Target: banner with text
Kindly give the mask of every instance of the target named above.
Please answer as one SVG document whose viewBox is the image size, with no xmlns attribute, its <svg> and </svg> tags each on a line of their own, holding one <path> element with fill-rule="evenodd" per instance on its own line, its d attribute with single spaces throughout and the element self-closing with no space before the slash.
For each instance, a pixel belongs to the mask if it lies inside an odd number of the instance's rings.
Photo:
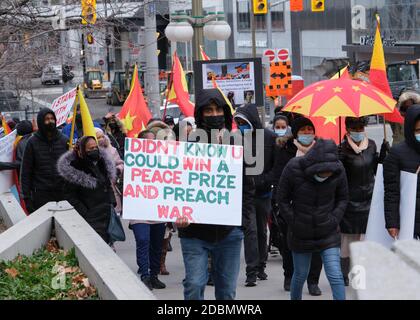
<svg viewBox="0 0 420 320">
<path fill-rule="evenodd" d="M 242 224 L 242 187 L 243 147 L 239 146 L 221 145 L 157 140 L 133 139 L 125 140 L 124 190 L 123 195 L 123 219 L 158 221 L 166 222 L 175 221 L 179 217 L 187 217 L 191 223 L 213 224 L 239 226 Z"/>
<path fill-rule="evenodd" d="M 6 136 L 0 139 L 0 162 L 12 162 L 13 160 L 14 142 L 16 138 L 16 130 Z M 0 171 L 0 194 L 9 191 L 9 190 L 13 183 L 12 176 L 12 170 Z"/>
<path fill-rule="evenodd" d="M 54 112 L 56 116 L 57 120 L 57 126 L 59 126 L 64 123 L 65 123 L 72 108 L 76 97 L 77 92 L 77 88 L 74 88 L 61 96 L 55 99 L 52 104 L 51 108 Z"/>
</svg>

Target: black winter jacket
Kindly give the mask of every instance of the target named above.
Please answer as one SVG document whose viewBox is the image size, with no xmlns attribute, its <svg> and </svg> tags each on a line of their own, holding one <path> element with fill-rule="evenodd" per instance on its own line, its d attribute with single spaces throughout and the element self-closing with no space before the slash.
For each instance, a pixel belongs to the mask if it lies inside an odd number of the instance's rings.
<svg viewBox="0 0 420 320">
<path fill-rule="evenodd" d="M 232 231 L 234 227 L 230 226 L 203 224 L 192 224 L 185 228 L 179 228 L 179 237 L 184 238 L 194 238 L 213 243 L 223 240 Z M 195 115 L 195 120 L 198 128 L 202 128 L 203 124 L 202 113 L 203 108 L 213 102 L 219 106 L 223 107 L 225 114 L 225 123 L 228 130 L 232 129 L 232 117 L 230 108 L 227 104 L 220 92 L 216 88 L 199 92 L 196 96 Z M 244 183 L 243 193 L 245 198 L 245 194 L 251 197 L 253 192 L 253 182 L 244 177 L 243 185 Z M 226 214 L 230 214 L 228 211 Z"/>
<path fill-rule="evenodd" d="M 262 130 L 264 131 L 263 139 L 264 139 L 262 147 L 259 143 L 261 142 L 256 140 L 256 135 L 255 131 L 253 133 L 251 142 L 253 151 L 252 156 L 256 158 L 256 163 L 251 165 L 251 167 L 257 167 L 261 166 L 262 172 L 254 177 L 256 192 L 256 197 L 269 197 L 272 190 L 272 186 L 275 182 L 275 178 L 271 173 L 274 163 L 274 149 L 276 136 L 272 130 L 264 128 L 261 123 L 256 105 L 249 104 L 236 109 L 235 117 L 239 116 L 250 124 L 253 130 Z M 246 147 L 245 143 L 244 147 Z"/>
<path fill-rule="evenodd" d="M 339 153 L 339 157 L 346 171 L 347 178 L 349 189 L 349 202 L 343 218 L 340 224 L 341 232 L 348 234 L 365 234 L 368 220 L 371 202 L 373 193 L 376 171 L 378 163 L 378 157 L 376 145 L 373 140 L 369 140 L 368 148 L 357 155 L 348 143 L 347 136 L 342 143 Z"/>
<path fill-rule="evenodd" d="M 114 181 L 116 177 L 116 171 L 114 163 L 108 156 L 106 152 L 100 149 L 101 159 L 96 165 L 88 161 L 78 158 L 72 150 L 63 155 L 58 162 L 58 172 L 65 181 L 65 198 L 104 240 L 108 242 L 108 235 L 107 231 L 110 219 L 111 209 L 115 204 L 115 199 L 111 181 Z"/>
<path fill-rule="evenodd" d="M 384 189 L 385 193 L 384 200 L 386 228 L 400 228 L 400 215 L 399 211 L 400 201 L 400 175 L 401 171 L 416 173 L 420 165 L 420 143 L 416 140 L 414 132 L 416 120 L 420 120 L 420 105 L 410 106 L 407 112 L 404 125 L 405 141 L 392 147 L 390 152 L 384 162 Z M 415 219 L 415 235 L 420 235 L 420 179 L 418 179 L 417 188 L 416 214 Z"/>
<path fill-rule="evenodd" d="M 339 224 L 345 211 L 348 201 L 348 190 L 347 181 L 344 169 L 338 158 L 336 145 L 333 141 L 320 139 L 305 156 L 292 159 L 287 165 L 281 177 L 277 195 L 280 213 L 288 225 L 288 242 L 291 250 L 299 253 L 319 252 L 326 249 L 340 246 L 340 233 Z M 328 171 L 334 174 L 323 182 L 319 182 L 314 179 L 315 174 Z"/>
<path fill-rule="evenodd" d="M 29 200 L 39 204 L 48 202 L 49 200 L 60 201 L 63 200 L 63 182 L 58 173 L 56 167 L 58 159 L 68 150 L 68 139 L 56 129 L 52 139 L 48 139 L 45 128 L 44 121 L 45 116 L 49 113 L 55 114 L 49 109 L 42 109 L 38 114 L 37 120 L 38 126 L 38 130 L 28 141 L 24 153 L 21 166 L 21 176 L 20 176 L 22 196 L 25 201 Z M 43 199 L 50 199 L 44 202 Z"/>
</svg>

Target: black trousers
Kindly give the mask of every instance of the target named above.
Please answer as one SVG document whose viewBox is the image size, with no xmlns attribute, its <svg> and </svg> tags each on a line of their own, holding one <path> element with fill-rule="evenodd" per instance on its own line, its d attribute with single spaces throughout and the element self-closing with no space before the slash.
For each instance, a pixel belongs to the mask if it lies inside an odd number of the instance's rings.
<svg viewBox="0 0 420 320">
<path fill-rule="evenodd" d="M 286 222 L 281 218 L 277 218 L 278 223 L 280 228 L 281 236 L 281 245 L 280 252 L 282 256 L 283 260 L 284 277 L 291 279 L 293 275 L 293 261 L 292 254 L 287 242 L 287 234 L 288 228 Z M 321 257 L 319 253 L 313 253 L 311 263 L 310 270 L 307 281 L 308 284 L 318 284 L 319 282 L 320 275 L 322 268 L 322 261 Z"/>
<path fill-rule="evenodd" d="M 246 265 L 246 274 L 249 275 L 255 274 L 265 269 L 268 255 L 267 234 L 267 225 L 269 216 L 271 212 L 271 198 L 255 198 L 254 202 L 254 206 L 248 208 L 243 214 L 244 240 L 244 248 Z"/>
</svg>

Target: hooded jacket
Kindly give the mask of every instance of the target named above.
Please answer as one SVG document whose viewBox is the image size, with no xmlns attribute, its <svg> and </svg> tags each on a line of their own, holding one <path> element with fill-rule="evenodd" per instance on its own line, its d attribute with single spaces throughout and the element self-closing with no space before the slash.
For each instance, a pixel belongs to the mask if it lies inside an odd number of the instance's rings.
<svg viewBox="0 0 420 320">
<path fill-rule="evenodd" d="M 340 230 L 339 225 L 348 203 L 348 190 L 347 181 L 344 169 L 338 157 L 336 144 L 332 141 L 319 139 L 305 156 L 291 159 L 284 170 L 279 183 L 277 197 L 280 213 L 288 225 L 288 242 L 291 250 L 299 253 L 319 252 L 326 249 L 340 246 Z M 313 176 L 322 172 L 331 172 L 333 173 L 325 182 L 318 182 Z"/>
<path fill-rule="evenodd" d="M 276 181 L 271 173 L 274 163 L 274 149 L 276 137 L 273 131 L 263 128 L 256 105 L 249 104 L 237 109 L 234 118 L 240 118 L 246 121 L 251 127 L 253 131 L 252 139 L 252 153 L 253 157 L 256 157 L 256 163 L 249 166 L 255 167 L 262 164 L 262 172 L 254 178 L 256 190 L 256 197 L 271 197 L 271 187 Z M 256 130 L 263 130 L 263 152 L 260 152 L 260 141 L 256 141 Z"/>
<path fill-rule="evenodd" d="M 54 113 L 51 109 L 45 108 L 38 113 L 37 120 L 38 130 L 28 141 L 23 156 L 21 168 L 21 187 L 23 199 L 31 201 L 35 210 L 50 201 L 60 201 L 64 199 L 62 193 L 63 189 L 62 180 L 57 171 L 56 165 L 58 160 L 68 149 L 68 139 L 56 129 L 52 134 L 52 139 L 48 138 L 46 129 L 44 123 L 45 116 L 50 113 L 55 117 Z"/>
<path fill-rule="evenodd" d="M 401 171 L 416 173 L 420 165 L 420 142 L 417 141 L 414 133 L 416 120 L 420 120 L 420 104 L 409 107 L 405 118 L 404 129 L 405 141 L 392 147 L 390 152 L 384 162 L 384 183 L 385 195 L 384 200 L 385 212 L 386 228 L 400 228 L 400 217 L 399 213 L 400 199 L 400 175 Z M 416 214 L 415 219 L 415 234 L 420 236 L 420 180 L 418 179 L 417 188 Z"/>
<path fill-rule="evenodd" d="M 200 224 L 192 224 L 185 228 L 178 229 L 180 238 L 195 238 L 212 243 L 216 243 L 223 240 L 235 228 L 231 226 Z M 232 118 L 231 111 L 218 89 L 201 90 L 196 96 L 195 115 L 195 120 L 198 128 L 203 130 L 203 117 L 202 113 L 204 108 L 205 107 L 212 103 L 223 107 L 225 115 L 225 125 L 227 129 L 231 130 L 232 126 Z M 252 204 L 253 196 L 255 191 L 252 182 L 244 178 L 243 183 L 243 210 L 246 210 Z M 230 212 L 226 212 L 226 214 L 230 214 Z"/>
<path fill-rule="evenodd" d="M 60 157 L 57 165 L 58 171 L 64 182 L 65 188 L 64 197 L 104 240 L 107 241 L 108 237 L 107 231 L 112 207 L 115 203 L 114 193 L 112 187 L 112 181 L 115 181 L 116 175 L 116 171 L 115 166 L 112 160 L 104 150 L 100 148 L 100 152 L 101 158 L 96 165 L 77 157 L 74 151 L 69 151 Z"/>
</svg>

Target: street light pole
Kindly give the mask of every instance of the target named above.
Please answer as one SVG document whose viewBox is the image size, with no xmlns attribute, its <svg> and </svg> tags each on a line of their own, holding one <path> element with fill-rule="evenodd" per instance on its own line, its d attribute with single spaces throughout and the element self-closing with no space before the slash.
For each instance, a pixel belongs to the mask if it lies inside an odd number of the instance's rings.
<svg viewBox="0 0 420 320">
<path fill-rule="evenodd" d="M 149 0 L 144 2 L 144 14 L 145 36 L 146 58 L 146 72 L 145 76 L 146 80 L 146 92 L 148 100 L 148 104 L 153 116 L 160 117 L 160 104 L 161 106 L 159 87 L 159 71 L 157 51 L 156 26 L 156 2 Z"/>
<path fill-rule="evenodd" d="M 109 32 L 107 23 L 107 0 L 104 0 L 105 12 L 105 17 L 106 29 L 105 34 L 106 52 L 107 70 L 107 75 L 108 81 L 111 81 L 110 69 L 110 65 L 109 46 Z"/>
<path fill-rule="evenodd" d="M 201 24 L 195 24 L 197 25 L 193 25 L 194 32 L 193 43 L 193 58 L 196 60 L 200 60 L 200 46 L 203 45 L 204 41 L 203 25 Z M 199 18 L 203 18 L 203 5 L 202 0 L 193 0 L 192 3 L 192 16 L 195 17 Z"/>
</svg>

